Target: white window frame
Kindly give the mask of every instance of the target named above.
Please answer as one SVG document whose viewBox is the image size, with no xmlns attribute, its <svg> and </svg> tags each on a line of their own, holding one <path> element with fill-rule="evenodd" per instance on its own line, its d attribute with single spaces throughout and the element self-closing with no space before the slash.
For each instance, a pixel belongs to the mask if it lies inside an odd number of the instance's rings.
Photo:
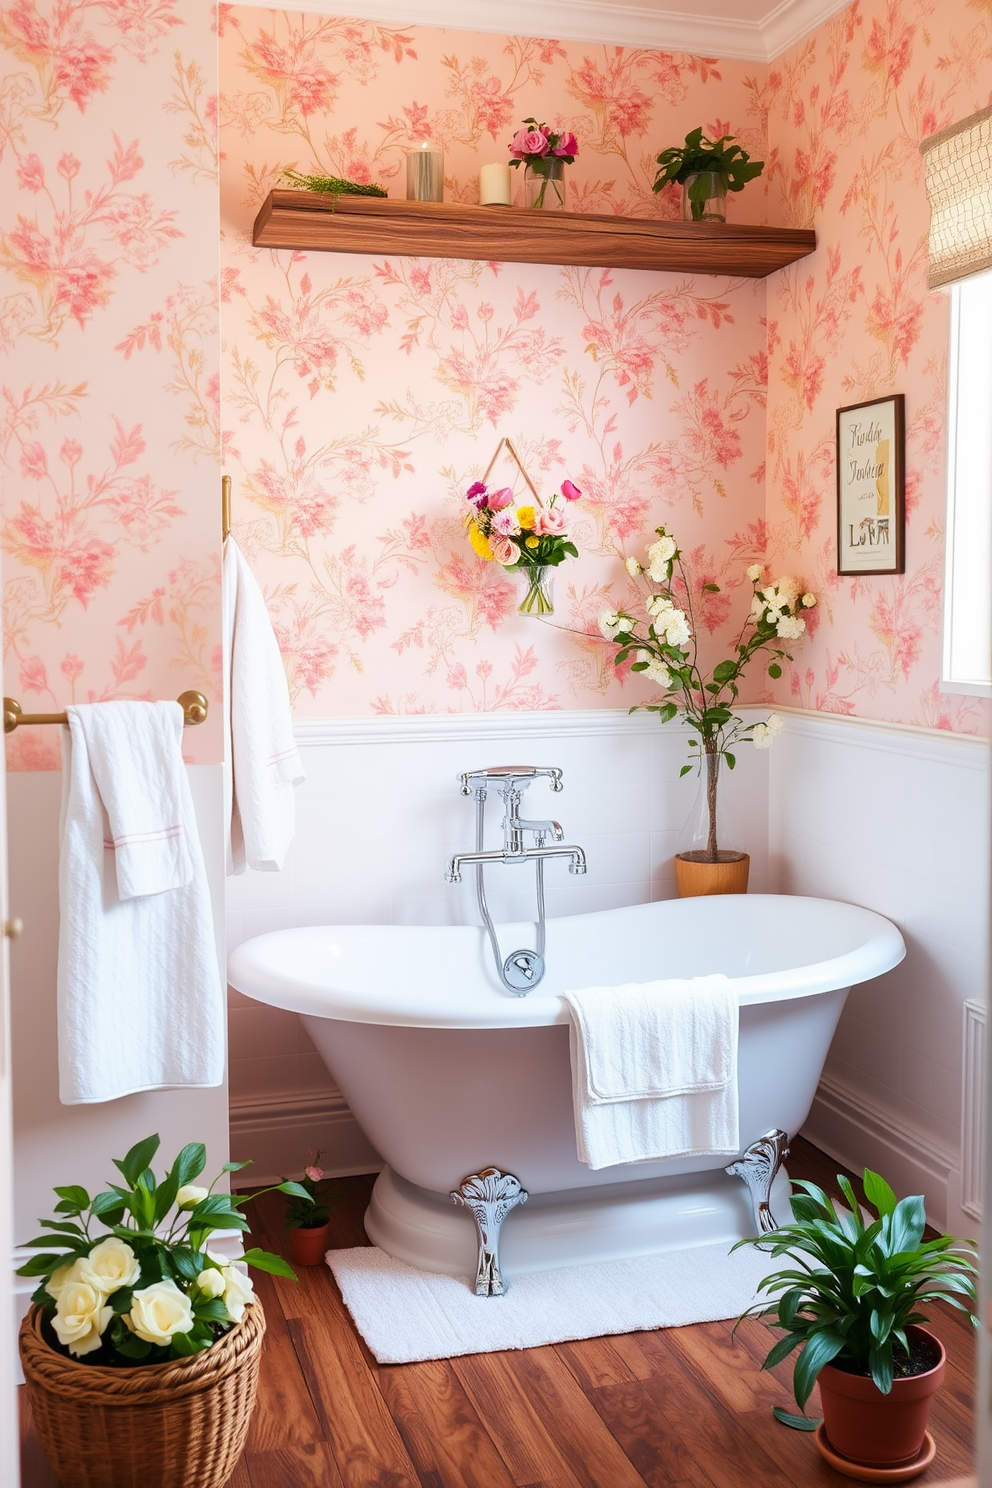
<svg viewBox="0 0 992 1488">
<path fill-rule="evenodd" d="M 992 697 L 992 272 L 956 282 L 951 289 L 947 437 L 947 515 L 946 519 L 941 692 Z"/>
</svg>

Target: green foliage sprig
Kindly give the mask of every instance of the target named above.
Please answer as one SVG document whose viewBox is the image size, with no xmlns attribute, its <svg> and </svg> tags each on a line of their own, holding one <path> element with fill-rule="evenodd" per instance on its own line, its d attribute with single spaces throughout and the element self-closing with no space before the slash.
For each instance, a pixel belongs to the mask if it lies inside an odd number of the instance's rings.
<svg viewBox="0 0 992 1488">
<path fill-rule="evenodd" d="M 90 1363 L 132 1365 L 185 1357 L 203 1351 L 232 1326 L 254 1300 L 251 1279 L 224 1256 L 210 1251 L 207 1243 L 215 1230 L 250 1231 L 241 1209 L 254 1198 L 275 1188 L 288 1195 L 308 1197 L 299 1184 L 285 1181 L 244 1197 L 212 1192 L 223 1174 L 243 1170 L 249 1163 L 229 1161 L 208 1188 L 194 1183 L 205 1167 L 206 1151 L 202 1142 L 185 1145 L 160 1183 L 149 1167 L 161 1143 L 158 1134 L 136 1143 L 121 1160 L 113 1159 L 124 1183 L 112 1183 L 93 1199 L 81 1185 L 56 1186 L 55 1219 L 38 1221 L 47 1233 L 27 1242 L 26 1248 L 40 1252 L 19 1268 L 17 1275 L 42 1279 L 31 1299 L 42 1309 L 55 1344 Z M 250 1267 L 295 1280 L 295 1274 L 280 1256 L 251 1248 L 239 1259 Z"/>
<path fill-rule="evenodd" d="M 808 1181 L 796 1182 L 791 1200 L 793 1223 L 737 1245 L 756 1244 L 776 1258 L 786 1254 L 794 1264 L 766 1277 L 758 1289 L 768 1295 L 742 1315 L 775 1319 L 770 1325 L 785 1332 L 765 1359 L 763 1368 L 771 1369 L 799 1348 L 792 1382 L 797 1403 L 803 1410 L 822 1367 L 833 1361 L 851 1373 L 870 1376 L 882 1393 L 889 1394 L 894 1377 L 907 1365 L 900 1353 L 909 1354 L 908 1326 L 929 1321 L 921 1305 L 939 1300 L 966 1313 L 977 1328 L 977 1320 L 962 1298 L 975 1301 L 977 1268 L 970 1257 L 975 1243 L 944 1236 L 925 1242 L 924 1198 L 915 1196 L 898 1201 L 889 1185 L 878 1174 L 865 1169 L 863 1190 L 878 1216 L 866 1222 L 850 1182 L 840 1175 L 837 1181 L 850 1209 L 838 1211 L 823 1190 Z"/>
<path fill-rule="evenodd" d="M 287 169 L 282 174 L 284 180 L 293 187 L 323 194 L 387 198 L 388 192 L 377 184 L 358 184 L 331 175 L 305 174 Z"/>
<path fill-rule="evenodd" d="M 720 176 L 728 191 L 740 192 L 747 183 L 761 174 L 764 168 L 764 161 L 752 161 L 750 155 L 733 141 L 735 136 L 724 136 L 714 142 L 703 136 L 701 127 L 688 133 L 683 146 L 667 148 L 656 157 L 659 168 L 652 189 L 656 194 L 669 184 L 685 184 L 692 176 L 711 171 Z M 710 194 L 707 181 L 703 180 L 691 183 L 688 192 L 694 220 L 700 220 L 703 204 Z"/>
</svg>

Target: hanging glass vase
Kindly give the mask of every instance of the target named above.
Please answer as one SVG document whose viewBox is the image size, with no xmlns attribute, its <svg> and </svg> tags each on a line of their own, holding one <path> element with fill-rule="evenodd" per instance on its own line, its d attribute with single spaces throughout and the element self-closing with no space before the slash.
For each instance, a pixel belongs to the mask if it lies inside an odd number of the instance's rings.
<svg viewBox="0 0 992 1488">
<path fill-rule="evenodd" d="M 549 157 L 533 163 L 528 162 L 525 166 L 524 177 L 526 207 L 546 210 L 565 210 L 565 182 L 564 178 L 565 162 L 559 158 Z"/>
<path fill-rule="evenodd" d="M 678 838 L 675 866 L 678 891 L 684 897 L 702 894 L 746 892 L 750 858 L 743 848 L 743 837 L 728 798 L 727 783 L 728 767 L 722 755 L 716 750 L 703 754 L 698 774 L 696 799 Z"/>
<path fill-rule="evenodd" d="M 550 565 L 526 565 L 519 570 L 524 590 L 518 609 L 518 614 L 533 616 L 546 616 L 554 613 L 553 592 L 554 567 Z"/>
</svg>

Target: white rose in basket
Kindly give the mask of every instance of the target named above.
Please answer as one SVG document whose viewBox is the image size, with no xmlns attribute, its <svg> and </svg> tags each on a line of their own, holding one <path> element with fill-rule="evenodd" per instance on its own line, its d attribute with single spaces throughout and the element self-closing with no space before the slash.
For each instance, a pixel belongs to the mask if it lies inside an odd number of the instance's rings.
<svg viewBox="0 0 992 1488">
<path fill-rule="evenodd" d="M 190 1298 L 172 1280 L 165 1280 L 133 1293 L 130 1314 L 124 1315 L 124 1321 L 133 1333 L 149 1344 L 163 1346 L 170 1345 L 177 1334 L 188 1333 L 195 1323 Z"/>
<path fill-rule="evenodd" d="M 102 1291 L 77 1277 L 69 1277 L 61 1288 L 56 1311 L 52 1319 L 52 1326 L 60 1342 L 76 1357 L 100 1349 L 103 1335 L 113 1315 L 113 1308 L 108 1304 Z"/>
</svg>

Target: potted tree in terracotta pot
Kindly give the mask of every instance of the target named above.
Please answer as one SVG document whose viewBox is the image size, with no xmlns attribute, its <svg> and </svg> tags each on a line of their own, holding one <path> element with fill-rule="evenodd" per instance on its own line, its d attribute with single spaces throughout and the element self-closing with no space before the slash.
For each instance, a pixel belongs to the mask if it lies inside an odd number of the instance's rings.
<svg viewBox="0 0 992 1488">
<path fill-rule="evenodd" d="M 820 1454 L 838 1471 L 863 1479 L 869 1472 L 902 1481 L 925 1469 L 936 1450 L 927 1429 L 931 1402 L 944 1377 L 945 1351 L 939 1340 L 921 1325 L 929 1321 L 923 1307 L 938 1300 L 967 1313 L 977 1327 L 971 1308 L 976 1296 L 974 1242 L 942 1236 L 926 1241 L 923 1197 L 915 1196 L 898 1201 L 888 1183 L 869 1169 L 864 1172 L 864 1191 L 877 1216 L 863 1212 L 847 1178 L 837 1177 L 849 1210 L 838 1210 L 819 1186 L 800 1181 L 791 1199 L 793 1223 L 739 1244 L 757 1244 L 776 1257 L 788 1256 L 792 1264 L 765 1277 L 758 1290 L 767 1294 L 744 1315 L 767 1317 L 785 1334 L 770 1351 L 762 1367 L 772 1368 L 798 1349 L 793 1378 L 794 1397 L 802 1411 L 818 1381 L 824 1415 L 815 1435 Z"/>
<path fill-rule="evenodd" d="M 782 661 L 793 659 L 786 643 L 800 641 L 807 628 L 805 616 L 818 601 L 792 577 L 766 581 L 764 565 L 755 562 L 745 569 L 751 592 L 751 607 L 736 637 L 731 655 L 705 671 L 699 652 L 691 582 L 675 538 L 660 526 L 643 563 L 632 556 L 626 559 L 627 574 L 644 586 L 643 618 L 622 609 L 601 612 L 598 621 L 602 637 L 616 647 L 614 663 L 658 685 L 665 697 L 636 707 L 659 715 L 665 723 L 679 718 L 689 730 L 690 763 L 681 768 L 682 777 L 695 769 L 699 778 L 698 798 L 681 834 L 675 860 L 676 882 L 679 896 L 746 892 L 750 858 L 728 828 L 728 813 L 723 799 L 726 771 L 735 769 L 738 744 L 767 748 L 783 725 L 774 713 L 767 720 L 747 723 L 734 712 L 743 674 L 758 653 L 764 653 L 767 673 L 773 680 L 782 677 Z M 702 592 L 720 592 L 716 583 L 706 583 Z"/>
<path fill-rule="evenodd" d="M 326 1252 L 330 1209 L 334 1201 L 319 1163 L 324 1151 L 320 1150 L 308 1150 L 309 1163 L 299 1184 L 292 1184 L 284 1227 L 288 1232 L 290 1257 L 295 1265 L 320 1265 Z"/>
</svg>

